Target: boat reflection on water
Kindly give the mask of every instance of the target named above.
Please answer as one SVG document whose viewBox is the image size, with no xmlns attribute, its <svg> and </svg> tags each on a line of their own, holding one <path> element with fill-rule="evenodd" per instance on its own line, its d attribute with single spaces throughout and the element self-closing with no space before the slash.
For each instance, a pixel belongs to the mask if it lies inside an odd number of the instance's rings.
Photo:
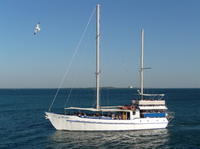
<svg viewBox="0 0 200 149">
<path fill-rule="evenodd" d="M 169 140 L 169 133 L 167 129 L 160 129 L 156 130 L 133 131 L 113 132 L 79 132 L 59 131 L 55 131 L 48 139 L 52 143 L 48 144 L 47 148 L 95 148 L 93 147 L 100 148 L 137 148 L 164 148 L 166 147 Z"/>
</svg>

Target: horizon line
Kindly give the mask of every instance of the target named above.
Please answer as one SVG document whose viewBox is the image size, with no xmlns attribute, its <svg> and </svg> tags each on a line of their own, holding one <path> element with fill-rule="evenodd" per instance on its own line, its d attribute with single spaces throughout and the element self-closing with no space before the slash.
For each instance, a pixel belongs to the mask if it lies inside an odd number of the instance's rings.
<svg viewBox="0 0 200 149">
<path fill-rule="evenodd" d="M 146 89 L 200 89 L 200 87 L 145 87 L 147 88 L 143 88 Z M 35 87 L 31 88 L 33 87 L 27 88 L 1 88 L 0 86 L 0 90 L 3 89 L 59 89 L 57 88 L 51 87 L 47 88 L 49 87 Z M 96 87 L 62 87 L 64 88 L 59 88 L 61 89 L 96 89 Z M 131 88 L 127 87 L 100 87 L 103 88 L 118 89 L 140 89 L 139 87 L 135 87 Z"/>
</svg>

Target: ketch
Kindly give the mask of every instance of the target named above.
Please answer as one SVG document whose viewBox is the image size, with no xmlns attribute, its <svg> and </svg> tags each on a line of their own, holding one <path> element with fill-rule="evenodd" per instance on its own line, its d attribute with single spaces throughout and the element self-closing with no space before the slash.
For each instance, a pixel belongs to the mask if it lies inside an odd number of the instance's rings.
<svg viewBox="0 0 200 149">
<path fill-rule="evenodd" d="M 134 100 L 127 105 L 111 106 L 101 106 L 99 100 L 100 102 L 100 67 L 99 63 L 100 37 L 100 6 L 101 5 L 97 4 L 96 9 L 96 68 L 96 107 L 80 108 L 82 107 L 65 107 L 66 112 L 71 110 L 76 111 L 83 111 L 82 113 L 66 114 L 60 114 L 54 113 L 50 111 L 45 113 L 46 117 L 57 130 L 80 131 L 127 131 L 134 130 L 157 129 L 163 129 L 167 127 L 169 122 L 168 109 L 166 103 L 164 99 L 164 94 L 145 94 L 143 84 L 143 74 L 145 69 L 144 64 L 144 31 L 142 28 L 141 35 L 141 55 L 140 78 L 140 89 L 138 92 L 139 98 Z"/>
</svg>

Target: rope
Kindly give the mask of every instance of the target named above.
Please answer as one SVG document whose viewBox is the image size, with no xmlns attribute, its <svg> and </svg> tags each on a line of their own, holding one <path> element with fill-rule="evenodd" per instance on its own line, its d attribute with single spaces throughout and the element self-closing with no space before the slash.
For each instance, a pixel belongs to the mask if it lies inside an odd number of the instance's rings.
<svg viewBox="0 0 200 149">
<path fill-rule="evenodd" d="M 72 57 L 68 66 L 64 74 L 62 79 L 59 84 L 59 87 L 58 87 L 54 97 L 50 106 L 49 105 L 49 110 L 47 111 L 51 111 L 51 109 L 59 92 L 62 85 L 63 85 L 64 81 L 66 78 L 72 65 L 74 59 L 78 51 L 82 41 L 84 37 L 88 27 L 94 14 L 95 10 L 95 8 L 94 8 L 85 27 L 84 31 L 83 31 L 80 39 L 76 47 Z"/>
<path fill-rule="evenodd" d="M 72 92 L 72 88 L 70 88 L 70 91 L 66 99 L 64 107 L 65 108 L 68 102 Z"/>
</svg>

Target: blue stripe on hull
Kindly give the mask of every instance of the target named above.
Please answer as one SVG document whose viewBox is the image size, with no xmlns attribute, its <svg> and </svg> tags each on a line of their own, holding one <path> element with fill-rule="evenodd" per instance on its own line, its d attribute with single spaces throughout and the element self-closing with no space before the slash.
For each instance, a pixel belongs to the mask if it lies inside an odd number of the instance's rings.
<svg viewBox="0 0 200 149">
<path fill-rule="evenodd" d="M 153 123 L 112 123 L 98 122 L 85 121 L 73 120 L 65 120 L 71 122 L 84 123 L 88 123 L 101 124 L 116 124 L 123 125 L 123 124 L 127 125 L 140 124 L 166 124 L 166 122 L 161 122 L 157 123 L 159 122 Z"/>
</svg>

